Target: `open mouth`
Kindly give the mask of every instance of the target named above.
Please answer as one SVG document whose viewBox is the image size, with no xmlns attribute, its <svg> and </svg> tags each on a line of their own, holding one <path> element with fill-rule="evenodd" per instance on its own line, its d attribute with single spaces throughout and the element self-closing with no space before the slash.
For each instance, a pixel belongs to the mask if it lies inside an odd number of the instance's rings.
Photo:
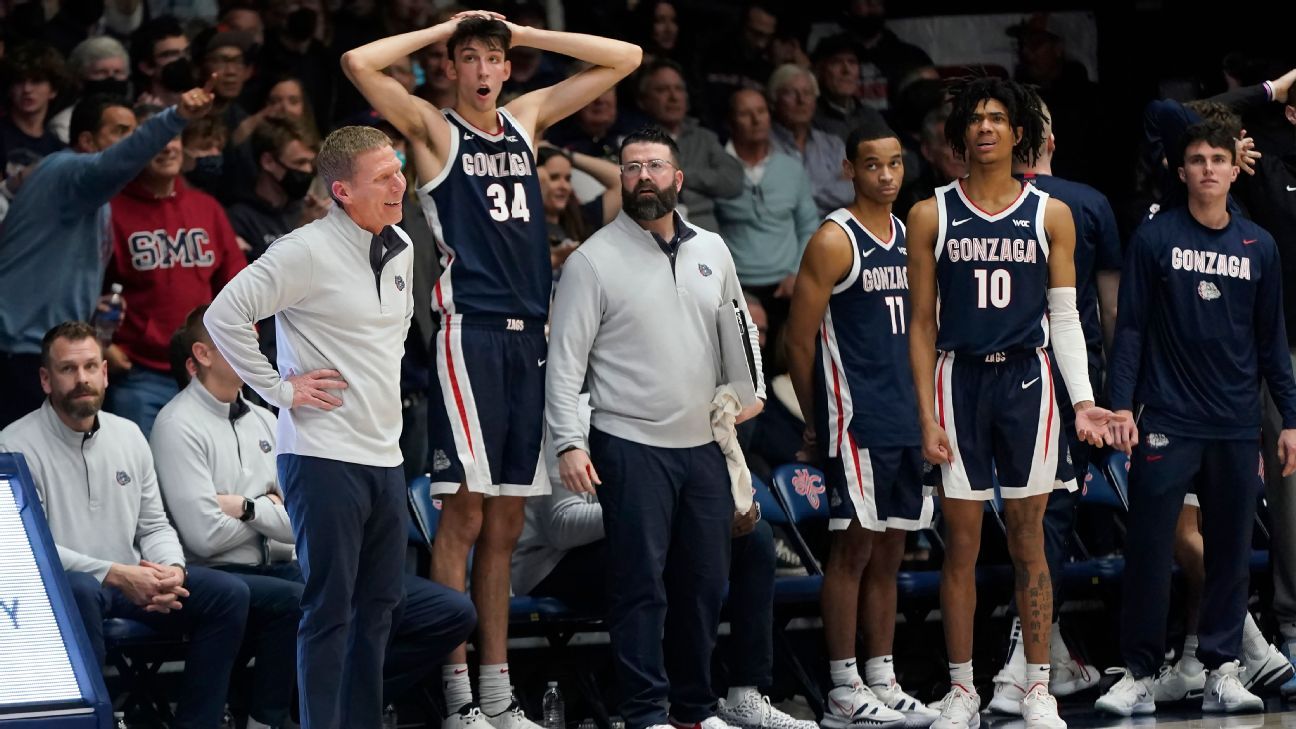
<svg viewBox="0 0 1296 729">
<path fill-rule="evenodd" d="M 490 88 L 484 85 L 478 87 L 476 91 L 477 95 L 482 98 L 487 98 L 490 94 Z"/>
</svg>

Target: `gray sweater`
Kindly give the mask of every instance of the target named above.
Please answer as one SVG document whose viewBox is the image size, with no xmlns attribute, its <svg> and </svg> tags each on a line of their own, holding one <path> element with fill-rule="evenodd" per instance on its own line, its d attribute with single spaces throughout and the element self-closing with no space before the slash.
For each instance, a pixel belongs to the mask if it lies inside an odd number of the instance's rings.
<svg viewBox="0 0 1296 729">
<path fill-rule="evenodd" d="M 361 228 L 336 204 L 325 217 L 285 235 L 223 288 L 203 319 L 213 341 L 240 377 L 265 399 L 280 408 L 277 435 L 278 453 L 318 457 L 370 466 L 393 467 L 403 463 L 398 441 L 402 430 L 400 364 L 414 305 L 412 294 L 413 252 L 408 236 L 397 227 L 393 228 L 407 246 L 375 276 L 369 260 L 372 235 Z M 325 368 L 338 370 L 349 388 L 335 392 L 344 403 L 330 412 L 310 407 L 291 408 L 294 388 L 270 364 L 258 347 L 255 322 L 275 316 L 278 366 L 282 372 L 301 374 Z"/>
<path fill-rule="evenodd" d="M 190 563 L 256 565 L 269 562 L 272 543 L 293 544 L 294 537 L 286 509 L 267 497 L 272 493 L 279 493 L 274 448 L 275 418 L 267 409 L 238 400 L 237 418 L 231 419 L 232 404 L 219 401 L 196 378 L 158 413 L 150 439 L 161 489 Z M 217 494 L 237 494 L 255 501 L 255 518 L 245 523 L 222 512 L 216 499 Z M 291 553 L 290 548 L 275 550 L 287 558 Z"/>
<path fill-rule="evenodd" d="M 685 174 L 684 186 L 678 198 L 689 224 L 713 232 L 719 232 L 719 224 L 714 214 L 715 200 L 732 198 L 742 193 L 744 173 L 740 162 L 725 152 L 715 133 L 699 125 L 696 119 L 686 118 L 676 141 L 680 151 L 680 165 Z"/>
<path fill-rule="evenodd" d="M 624 212 L 590 238 L 566 261 L 553 308 L 546 389 L 546 419 L 555 452 L 574 445 L 588 450 L 578 414 L 578 396 L 587 380 L 593 409 L 592 426 L 606 433 L 646 445 L 672 448 L 693 447 L 714 441 L 710 421 L 711 404 L 722 377 L 716 314 L 722 303 L 736 300 L 746 314 L 746 305 L 728 249 L 721 237 L 676 219 L 677 230 L 691 229 L 695 234 L 681 241 L 674 262 L 654 237 Z M 750 341 L 758 342 L 758 335 L 748 316 Z M 757 373 L 761 372 L 759 351 L 752 351 Z M 758 383 L 758 396 L 764 397 L 764 380 Z"/>
<path fill-rule="evenodd" d="M 141 558 L 163 565 L 185 565 L 179 540 L 169 522 L 159 490 L 149 445 L 135 423 L 103 411 L 99 414 L 94 431 L 82 434 L 66 427 L 47 400 L 41 407 L 0 431 L 0 452 L 21 452 L 26 458 L 64 569 L 93 574 L 101 583 L 113 564 L 138 565 Z"/>
</svg>

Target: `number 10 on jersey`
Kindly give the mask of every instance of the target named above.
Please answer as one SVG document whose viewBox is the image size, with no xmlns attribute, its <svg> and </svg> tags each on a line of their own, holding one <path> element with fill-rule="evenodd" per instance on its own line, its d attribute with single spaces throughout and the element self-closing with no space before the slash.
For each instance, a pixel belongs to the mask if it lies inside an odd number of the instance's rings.
<svg viewBox="0 0 1296 729">
<path fill-rule="evenodd" d="M 505 186 L 500 183 L 493 183 L 487 188 L 486 193 L 492 204 L 489 214 L 495 221 L 504 222 L 511 218 L 529 222 L 531 216 L 527 203 L 525 190 L 522 183 L 518 182 L 514 184 L 511 206 L 506 199 Z"/>
<path fill-rule="evenodd" d="M 1011 276 L 1009 271 L 1001 269 L 990 271 L 983 269 L 975 269 L 973 273 L 977 283 L 977 307 L 983 309 L 988 308 L 988 303 L 996 308 L 1005 308 L 1009 305 L 1011 298 Z"/>
</svg>

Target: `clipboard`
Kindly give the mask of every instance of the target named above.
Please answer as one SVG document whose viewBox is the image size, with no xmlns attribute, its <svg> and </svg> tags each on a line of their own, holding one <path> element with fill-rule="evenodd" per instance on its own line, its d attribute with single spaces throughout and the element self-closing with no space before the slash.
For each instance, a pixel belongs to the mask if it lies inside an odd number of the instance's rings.
<svg viewBox="0 0 1296 729">
<path fill-rule="evenodd" d="M 746 312 L 739 305 L 735 299 L 720 305 L 716 313 L 716 323 L 720 349 L 722 384 L 730 384 L 737 393 L 741 406 L 745 408 L 757 402 L 757 384 L 759 376 L 753 354 L 756 343 L 751 341 Z"/>
</svg>

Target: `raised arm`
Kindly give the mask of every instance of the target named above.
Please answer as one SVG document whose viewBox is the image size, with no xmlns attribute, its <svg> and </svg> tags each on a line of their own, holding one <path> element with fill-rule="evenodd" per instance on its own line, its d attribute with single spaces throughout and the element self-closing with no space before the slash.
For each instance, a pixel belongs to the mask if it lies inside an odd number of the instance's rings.
<svg viewBox="0 0 1296 729">
<path fill-rule="evenodd" d="M 573 151 L 570 156 L 573 167 L 589 175 L 605 188 L 601 196 L 602 206 L 602 221 L 604 225 L 608 224 L 619 214 L 622 205 L 621 192 L 621 176 L 619 166 L 611 161 L 578 152 Z"/>
<path fill-rule="evenodd" d="M 621 41 L 591 35 L 544 30 L 508 23 L 514 46 L 525 46 L 561 54 L 589 63 L 592 67 L 578 73 L 557 84 L 528 93 L 509 103 L 506 107 L 524 126 L 533 139 L 549 127 L 585 106 L 638 68 L 642 58 L 642 51 L 638 46 Z"/>
<path fill-rule="evenodd" d="M 945 431 L 936 418 L 935 387 L 937 321 L 936 238 L 938 231 L 938 218 L 935 198 L 929 198 L 918 203 L 911 209 L 907 223 L 907 265 L 910 290 L 911 314 L 909 329 L 909 354 L 922 432 L 924 455 L 928 461 L 935 464 L 952 462 L 952 449 Z"/>
<path fill-rule="evenodd" d="M 834 289 L 849 273 L 854 260 L 850 241 L 844 230 L 835 223 L 827 222 L 809 240 L 802 257 L 785 330 L 785 342 L 789 374 L 805 423 L 805 444 L 809 447 L 815 440 L 814 425 L 815 421 L 813 388 L 816 345 L 824 315 Z"/>
</svg>

